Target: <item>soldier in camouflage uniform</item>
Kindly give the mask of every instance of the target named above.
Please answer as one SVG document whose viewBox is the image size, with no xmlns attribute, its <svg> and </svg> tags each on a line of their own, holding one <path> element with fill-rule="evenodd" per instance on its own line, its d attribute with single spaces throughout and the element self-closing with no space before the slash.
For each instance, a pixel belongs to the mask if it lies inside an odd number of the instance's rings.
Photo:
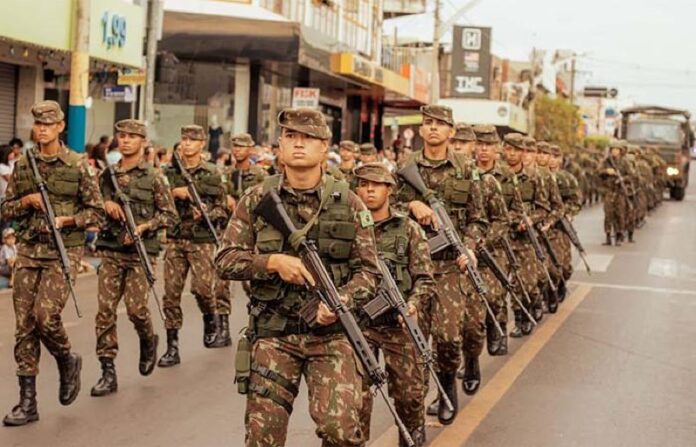
<svg viewBox="0 0 696 447">
<path fill-rule="evenodd" d="M 423 324 L 425 329 L 431 328 L 438 376 L 456 411 L 449 411 L 440 398 L 429 406 L 428 414 L 438 413 L 439 422 L 451 425 L 457 412 L 456 372 L 461 362 L 462 348 L 475 360 L 482 350 L 485 337 L 485 308 L 480 298 L 474 294 L 472 286 L 465 273 L 468 258 L 450 247 L 433 256 L 438 298 L 432 302 L 432 320 Z M 448 142 L 455 132 L 451 108 L 431 105 L 422 107 L 423 121 L 419 131 L 425 143 L 424 149 L 414 153 L 408 163 L 415 164 L 427 187 L 443 201 L 469 250 L 475 249 L 476 241 L 484 236 L 487 225 L 483 203 L 481 180 L 473 164 L 462 155 L 447 149 Z M 411 214 L 424 228 L 429 236 L 435 235 L 434 228 L 437 224 L 433 210 L 426 204 L 427 200 L 405 182 L 397 191 L 396 203 Z M 478 366 L 472 360 L 470 366 Z M 466 337 L 462 338 L 462 327 Z M 476 260 L 472 251 L 471 259 Z"/>
<path fill-rule="evenodd" d="M 430 308 L 430 301 L 435 292 L 432 263 L 425 235 L 419 225 L 407 216 L 389 208 L 389 197 L 396 183 L 392 175 L 384 164 L 378 162 L 365 164 L 355 170 L 357 185 L 356 192 L 371 212 L 375 225 L 375 236 L 378 252 L 386 262 L 409 307 L 409 312 L 423 319 L 424 311 Z M 389 392 L 398 413 L 411 435 L 417 447 L 425 444 L 424 398 L 426 393 L 425 380 L 425 369 L 410 337 L 399 323 L 396 311 L 391 311 L 368 324 L 364 332 L 367 340 L 375 350 L 380 349 L 384 356 L 389 385 Z M 365 379 L 363 387 L 363 404 L 361 412 L 362 428 L 366 440 L 369 439 L 373 395 L 370 389 L 369 381 Z M 406 444 L 401 438 L 400 446 Z"/>
<path fill-rule="evenodd" d="M 42 199 L 26 156 L 22 156 L 16 163 L 8 184 L 2 207 L 2 221 L 16 223 L 18 240 L 14 279 L 13 298 L 16 325 L 14 352 L 20 388 L 20 402 L 4 417 L 3 424 L 10 426 L 24 425 L 38 420 L 35 379 L 38 371 L 41 342 L 56 359 L 60 377 L 59 398 L 61 405 L 70 405 L 78 395 L 80 388 L 81 356 L 71 352 L 71 345 L 60 316 L 69 296 L 69 289 L 63 275 L 57 250 L 45 222 Z M 38 169 L 47 185 L 49 198 L 56 215 L 55 225 L 60 230 L 69 259 L 72 278 L 76 276 L 84 245 L 86 227 L 100 226 L 104 212 L 104 207 L 96 173 L 81 156 L 73 152 L 61 143 L 59 136 L 65 127 L 64 114 L 57 102 L 42 101 L 33 105 L 31 110 L 34 121 L 32 131 L 37 147 L 35 154 Z"/>
<path fill-rule="evenodd" d="M 621 179 L 625 182 L 627 182 L 628 169 L 622 156 L 622 148 L 627 144 L 619 140 L 613 140 L 610 144 L 610 153 L 601 164 L 599 168 L 599 174 L 603 180 L 604 198 L 604 229 L 606 236 L 606 241 L 604 245 L 612 245 L 612 232 L 615 237 L 615 245 L 619 247 L 622 243 L 627 226 L 628 198 L 623 191 L 620 178 L 617 172 L 621 175 Z M 629 186 L 624 183 L 627 188 Z"/>
<path fill-rule="evenodd" d="M 359 158 L 360 162 L 359 165 L 367 163 L 374 162 L 378 161 L 378 153 L 376 148 L 374 144 L 369 142 L 367 143 L 360 144 L 359 149 Z"/>
<path fill-rule="evenodd" d="M 251 188 L 241 199 L 225 233 L 215 261 L 218 275 L 225 279 L 250 282 L 250 323 L 246 337 L 241 339 L 237 353 L 237 380 L 240 393 L 247 394 L 246 418 L 246 447 L 281 446 L 286 442 L 287 426 L 302 375 L 308 386 L 310 414 L 317 426 L 316 431 L 324 446 L 358 446 L 364 443 L 360 420 L 362 376 L 351 346 L 335 316 L 322 302 L 318 307 L 317 325 L 308 326 L 299 315 L 299 310 L 313 296 L 307 285 L 314 284 L 314 279 L 288 241 L 275 228 L 253 213 L 259 201 L 271 188 L 275 188 L 288 214 L 298 228 L 307 226 L 307 237 L 317 243 L 320 255 L 334 279 L 342 300 L 348 304 L 366 301 L 373 296 L 380 278 L 371 216 L 346 183 L 322 174 L 321 164 L 327 150 L 331 133 L 322 114 L 311 109 L 286 109 L 278 115 L 280 154 L 284 167 L 284 175 L 268 177 L 262 184 Z"/>
<path fill-rule="evenodd" d="M 356 158 L 358 154 L 358 145 L 350 140 L 344 140 L 339 143 L 339 153 L 341 161 L 337 169 L 342 173 L 344 179 L 352 186 L 354 186 L 353 170 L 356 166 Z"/>
<path fill-rule="evenodd" d="M 191 270 L 191 290 L 203 315 L 204 331 L 203 341 L 206 348 L 224 347 L 224 342 L 218 333 L 214 289 L 214 273 L 213 259 L 215 248 L 215 240 L 192 201 L 183 176 L 174 166 L 169 166 L 165 172 L 181 220 L 168 235 L 170 242 L 164 255 L 165 289 L 163 304 L 167 334 L 167 350 L 157 364 L 161 367 L 169 367 L 180 363 L 178 344 L 178 333 L 183 323 L 183 316 L 180 304 L 181 296 L 189 270 Z M 215 165 L 204 161 L 201 155 L 207 139 L 207 135 L 202 127 L 195 125 L 188 125 L 181 128 L 181 142 L 179 150 L 184 167 L 192 178 L 210 219 L 215 227 L 223 226 L 227 219 L 226 198 L 224 180 Z"/>
<path fill-rule="evenodd" d="M 476 135 L 473 129 L 470 125 L 463 123 L 457 123 L 455 126 L 455 135 L 450 140 L 450 146 L 453 151 L 461 153 L 468 159 L 473 159 L 474 147 L 476 143 Z"/>
<path fill-rule="evenodd" d="M 640 202 L 642 207 L 641 212 L 641 227 L 644 222 L 647 215 L 655 206 L 654 178 L 651 166 L 646 159 L 643 149 L 636 145 L 634 145 L 629 149 L 629 153 L 632 153 L 635 158 L 635 168 L 640 179 L 638 187 L 638 192 L 640 196 Z"/>
<path fill-rule="evenodd" d="M 91 391 L 91 396 L 103 396 L 116 392 L 118 387 L 114 360 L 118 352 L 117 321 L 117 306 L 123 297 L 129 318 L 133 324 L 140 340 L 140 352 L 139 371 L 144 376 L 151 374 L 156 364 L 158 337 L 154 332 L 148 306 L 149 285 L 137 251 L 124 226 L 125 215 L 120 198 L 116 196 L 109 172 L 105 169 L 100 178 L 100 186 L 105 202 L 105 208 L 108 217 L 97 241 L 97 246 L 102 262 L 99 269 L 98 311 L 95 318 L 97 343 L 96 352 L 102 367 L 102 375 Z M 144 160 L 142 150 L 147 137 L 145 123 L 127 118 L 115 124 L 116 137 L 122 157 L 114 168 L 119 188 L 128 200 L 137 226 L 136 230 L 142 238 L 149 255 L 156 258 L 160 250 L 157 234 L 158 230 L 172 227 L 178 219 L 171 194 L 163 176 Z"/>
</svg>

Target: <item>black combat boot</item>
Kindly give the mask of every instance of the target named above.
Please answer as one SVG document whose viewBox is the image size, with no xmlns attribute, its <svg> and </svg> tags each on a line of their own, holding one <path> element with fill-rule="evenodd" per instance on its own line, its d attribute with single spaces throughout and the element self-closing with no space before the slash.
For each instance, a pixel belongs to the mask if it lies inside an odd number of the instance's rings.
<svg viewBox="0 0 696 447">
<path fill-rule="evenodd" d="M 223 347 L 220 337 L 218 337 L 218 319 L 216 314 L 203 314 L 204 332 L 203 341 L 205 348 L 212 348 Z"/>
<path fill-rule="evenodd" d="M 159 335 L 155 334 L 150 338 L 140 337 L 140 348 L 139 369 L 140 375 L 147 376 L 153 372 L 157 359 L 157 350 L 159 339 Z"/>
<path fill-rule="evenodd" d="M 463 362 L 457 371 L 456 376 L 457 379 L 463 379 L 464 375 L 465 368 Z"/>
<path fill-rule="evenodd" d="M 104 357 L 99 358 L 102 370 L 102 375 L 91 391 L 91 396 L 96 397 L 102 397 L 117 392 L 118 388 L 117 378 L 113 359 Z"/>
<path fill-rule="evenodd" d="M 501 328 L 504 334 L 501 338 L 500 336 L 499 346 L 496 352 L 495 356 L 503 356 L 508 354 L 508 345 L 507 324 L 505 323 L 500 323 Z"/>
<path fill-rule="evenodd" d="M 463 388 L 464 392 L 468 395 L 474 395 L 478 391 L 481 381 L 481 376 L 479 364 L 478 357 L 465 357 L 465 376 L 463 380 Z"/>
<path fill-rule="evenodd" d="M 531 311 L 532 315 L 535 320 L 535 321 L 540 322 L 543 318 L 544 313 L 543 310 L 543 304 L 542 306 L 543 297 L 542 300 L 540 300 L 532 305 Z M 545 294 L 545 292 L 542 293 Z"/>
<path fill-rule="evenodd" d="M 633 243 L 635 242 L 633 237 L 634 233 L 633 231 L 628 231 L 628 241 L 629 243 Z"/>
<path fill-rule="evenodd" d="M 440 404 L 440 400 L 439 393 L 434 400 L 427 406 L 426 410 L 426 414 L 430 416 L 434 416 L 438 414 L 438 412 Z"/>
<path fill-rule="evenodd" d="M 167 349 L 164 355 L 159 359 L 158 366 L 161 367 L 170 367 L 176 365 L 180 363 L 180 359 L 178 345 L 178 329 L 167 329 Z"/>
<path fill-rule="evenodd" d="M 486 320 L 487 349 L 490 356 L 496 356 L 500 348 L 501 341 L 501 337 L 495 326 L 494 322 L 491 321 L 489 316 Z"/>
<path fill-rule="evenodd" d="M 510 332 L 510 336 L 514 338 L 521 338 L 524 334 L 522 329 L 523 323 L 523 316 L 521 311 L 515 311 L 514 314 L 515 328 Z"/>
<path fill-rule="evenodd" d="M 554 291 L 550 287 L 545 289 L 544 294 L 549 313 L 554 314 L 557 312 L 558 306 L 558 290 Z"/>
<path fill-rule="evenodd" d="M 557 288 L 558 300 L 561 304 L 564 301 L 567 295 L 567 290 L 566 281 L 565 279 L 561 279 Z"/>
<path fill-rule="evenodd" d="M 218 317 L 218 340 L 223 347 L 230 346 L 232 343 L 229 330 L 229 314 L 219 314 Z"/>
<path fill-rule="evenodd" d="M 425 446 L 426 434 L 425 428 L 426 427 L 422 426 L 414 430 L 409 433 L 413 441 L 413 447 L 421 447 Z M 406 440 L 402 436 L 399 431 L 399 447 L 408 447 Z"/>
<path fill-rule="evenodd" d="M 611 233 L 607 232 L 606 235 L 606 241 L 601 245 L 610 246 L 612 245 L 612 242 Z"/>
<path fill-rule="evenodd" d="M 66 355 L 56 358 L 58 366 L 60 382 L 59 391 L 59 400 L 61 404 L 66 406 L 71 404 L 76 398 L 80 390 L 81 385 L 80 376 L 82 364 L 81 356 L 76 353 L 70 353 Z"/>
<path fill-rule="evenodd" d="M 617 233 L 616 235 L 616 239 L 615 246 L 621 246 L 623 241 L 623 234 L 621 233 Z"/>
<path fill-rule="evenodd" d="M 437 414 L 439 422 L 443 425 L 450 425 L 455 419 L 458 409 L 458 403 L 457 396 L 455 372 L 448 373 L 438 372 L 438 377 L 446 393 L 452 404 L 454 411 L 450 411 L 442 398 L 440 400 Z"/>
<path fill-rule="evenodd" d="M 19 397 L 19 403 L 12 408 L 11 412 L 4 417 L 3 422 L 4 426 L 21 426 L 39 420 L 39 415 L 37 410 L 36 391 L 36 376 L 18 376 L 20 388 Z"/>
</svg>

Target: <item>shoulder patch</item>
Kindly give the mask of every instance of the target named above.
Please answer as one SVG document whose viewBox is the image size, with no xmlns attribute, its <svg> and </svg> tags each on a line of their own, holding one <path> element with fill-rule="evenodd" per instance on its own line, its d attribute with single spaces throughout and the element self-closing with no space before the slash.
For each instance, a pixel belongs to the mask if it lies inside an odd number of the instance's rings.
<svg viewBox="0 0 696 447">
<path fill-rule="evenodd" d="M 479 181 L 480 179 L 480 175 L 478 169 L 474 168 L 473 170 L 472 168 L 472 179 L 475 181 Z"/>
<path fill-rule="evenodd" d="M 361 210 L 358 214 L 360 221 L 361 226 L 362 228 L 366 228 L 370 227 L 374 225 L 374 220 L 373 222 L 372 214 L 367 210 Z"/>
<path fill-rule="evenodd" d="M 162 175 L 160 176 L 161 178 L 163 183 L 166 187 L 170 187 L 170 185 L 168 177 L 166 175 Z"/>
<path fill-rule="evenodd" d="M 87 172 L 90 177 L 94 177 L 97 175 L 97 171 L 96 170 L 93 166 L 89 165 L 87 167 Z"/>
</svg>

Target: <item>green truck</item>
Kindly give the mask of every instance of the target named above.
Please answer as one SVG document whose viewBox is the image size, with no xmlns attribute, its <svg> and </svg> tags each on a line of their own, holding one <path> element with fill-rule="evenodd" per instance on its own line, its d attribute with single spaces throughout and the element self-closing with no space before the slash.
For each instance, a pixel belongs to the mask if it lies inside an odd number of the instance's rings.
<svg viewBox="0 0 696 447">
<path fill-rule="evenodd" d="M 621 111 L 621 119 L 620 136 L 631 144 L 635 144 L 645 148 L 651 148 L 656 150 L 664 160 L 666 172 L 662 173 L 665 179 L 665 188 L 669 190 L 670 197 L 675 200 L 683 200 L 689 179 L 690 151 L 694 144 L 694 133 L 691 127 L 689 111 L 658 106 L 638 106 L 625 109 Z"/>
</svg>

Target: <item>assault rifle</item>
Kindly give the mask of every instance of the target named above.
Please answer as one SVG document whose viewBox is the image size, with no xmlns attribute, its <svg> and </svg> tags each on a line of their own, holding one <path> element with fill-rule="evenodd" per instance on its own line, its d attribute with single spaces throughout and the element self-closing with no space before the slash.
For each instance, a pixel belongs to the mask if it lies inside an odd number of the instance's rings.
<svg viewBox="0 0 696 447">
<path fill-rule="evenodd" d="M 527 233 L 536 256 L 538 260 L 547 282 L 552 293 L 557 294 L 557 290 L 555 285 L 546 266 L 546 256 L 539 242 L 538 234 L 534 225 L 530 218 L 524 210 L 522 210 L 522 218 L 526 233 Z"/>
<path fill-rule="evenodd" d="M 580 240 L 576 230 L 570 221 L 567 217 L 563 216 L 558 222 L 560 228 L 568 237 L 570 241 L 576 248 L 584 264 L 587 271 L 588 275 L 591 275 L 591 269 L 587 261 L 586 256 L 586 252 Z"/>
<path fill-rule="evenodd" d="M 205 208 L 205 205 L 202 201 L 196 189 L 194 180 L 184 166 L 182 161 L 177 151 L 173 151 L 173 155 L 172 159 L 175 167 L 181 174 L 185 182 L 193 204 L 200 213 L 209 231 L 213 237 L 216 245 L 219 245 L 219 239 L 215 228 Z"/>
<path fill-rule="evenodd" d="M 384 388 L 387 377 L 386 372 L 382 369 L 363 334 L 353 315 L 348 308 L 342 301 L 330 275 L 327 271 L 318 253 L 316 245 L 297 230 L 284 207 L 280 198 L 275 190 L 271 189 L 261 200 L 254 210 L 254 214 L 261 217 L 278 231 L 293 244 L 293 248 L 297 251 L 304 265 L 310 272 L 316 283 L 313 291 L 318 299 L 322 302 L 338 317 L 347 338 L 359 359 L 372 383 L 381 394 L 399 429 L 403 438 L 409 446 L 414 446 L 413 441 L 407 429 L 399 417 L 393 405 L 387 396 Z M 319 303 L 315 300 L 310 300 L 309 304 L 315 308 Z"/>
<path fill-rule="evenodd" d="M 133 242 L 150 288 L 150 291 L 156 303 L 162 321 L 165 320 L 159 298 L 155 289 L 155 284 L 156 278 L 154 269 L 146 250 L 144 242 L 140 234 L 136 231 L 137 227 L 132 210 L 130 206 L 130 199 L 122 190 L 118 184 L 116 173 L 112 164 L 107 161 L 106 166 L 113 189 L 114 193 L 114 197 L 120 204 L 124 214 L 125 218 L 123 225 L 129 237 Z"/>
<path fill-rule="evenodd" d="M 73 286 L 72 276 L 70 271 L 71 265 L 62 237 L 60 230 L 57 226 L 55 213 L 48 194 L 47 184 L 39 172 L 35 156 L 32 149 L 26 151 L 27 159 L 31 170 L 34 181 L 39 191 L 44 210 L 44 217 L 59 255 L 59 258 L 64 279 L 68 287 L 78 317 L 82 318 Z"/>
<path fill-rule="evenodd" d="M 633 211 L 633 203 L 631 199 L 633 194 L 629 194 L 629 191 L 624 179 L 619 169 L 617 168 L 611 155 L 609 155 L 608 158 L 609 163 L 615 172 L 621 189 L 626 198 L 627 203 L 629 208 L 629 211 Z"/>
<path fill-rule="evenodd" d="M 443 399 L 449 411 L 454 411 L 452 404 L 438 378 L 433 366 L 434 359 L 426 338 L 413 316 L 408 315 L 408 308 L 396 283 L 389 269 L 381 256 L 378 262 L 382 276 L 382 283 L 376 297 L 363 306 L 362 309 L 369 318 L 373 321 L 386 312 L 393 309 L 397 311 L 418 352 L 429 371 L 431 376 L 435 383 L 440 395 Z"/>
<path fill-rule="evenodd" d="M 488 292 L 484 282 L 472 259 L 469 251 L 461 239 L 442 202 L 435 196 L 434 192 L 427 188 L 415 164 L 409 164 L 397 172 L 399 176 L 425 198 L 435 214 L 437 221 L 437 235 L 428 241 L 431 255 L 452 246 L 460 256 L 466 256 L 469 261 L 466 266 L 467 274 L 477 294 L 481 299 L 500 336 L 506 336 L 497 320 L 488 300 Z"/>
</svg>

